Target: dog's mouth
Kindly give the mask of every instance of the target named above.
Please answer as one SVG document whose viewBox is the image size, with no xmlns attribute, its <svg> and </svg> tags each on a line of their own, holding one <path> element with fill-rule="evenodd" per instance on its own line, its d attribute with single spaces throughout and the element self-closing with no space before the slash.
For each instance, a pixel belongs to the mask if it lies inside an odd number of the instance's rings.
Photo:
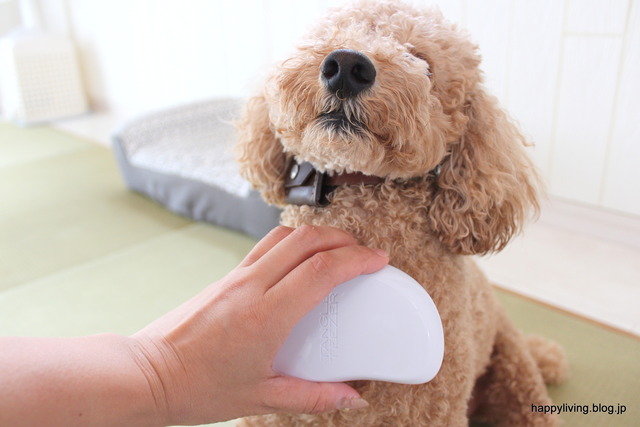
<svg viewBox="0 0 640 427">
<path fill-rule="evenodd" d="M 347 116 L 343 109 L 339 109 L 329 112 L 323 113 L 318 116 L 318 122 L 323 125 L 327 129 L 343 133 L 351 132 L 361 133 L 365 131 L 366 127 L 363 123 L 356 119 Z"/>
</svg>

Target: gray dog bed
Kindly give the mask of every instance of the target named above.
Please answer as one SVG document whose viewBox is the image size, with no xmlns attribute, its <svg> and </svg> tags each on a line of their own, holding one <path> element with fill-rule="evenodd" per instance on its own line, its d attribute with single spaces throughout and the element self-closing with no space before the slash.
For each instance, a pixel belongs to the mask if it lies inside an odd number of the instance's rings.
<svg viewBox="0 0 640 427">
<path fill-rule="evenodd" d="M 234 130 L 230 120 L 239 112 L 241 101 L 234 99 L 221 99 L 197 103 L 153 113 L 134 120 L 121 127 L 113 137 L 113 149 L 126 184 L 133 190 L 148 196 L 174 212 L 199 221 L 204 221 L 245 232 L 259 239 L 278 224 L 280 211 L 276 207 L 268 206 L 240 175 L 231 150 L 234 143 Z"/>
</svg>

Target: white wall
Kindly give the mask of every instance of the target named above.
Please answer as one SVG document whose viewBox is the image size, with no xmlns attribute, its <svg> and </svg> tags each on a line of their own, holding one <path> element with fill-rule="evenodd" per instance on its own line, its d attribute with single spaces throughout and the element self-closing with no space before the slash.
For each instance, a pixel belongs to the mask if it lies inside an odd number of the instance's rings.
<svg viewBox="0 0 640 427">
<path fill-rule="evenodd" d="M 549 183 L 550 192 L 557 197 L 640 216 L 640 22 L 640 0 L 442 0 L 432 2 L 415 0 L 416 4 L 439 4 L 445 15 L 468 29 L 481 48 L 488 85 L 521 124 L 524 131 L 536 144 L 533 156 Z M 269 64 L 284 56 L 310 23 L 329 6 L 344 3 L 340 0 L 237 0 L 231 1 L 191 0 L 40 0 L 48 26 L 67 32 L 75 38 L 81 53 L 82 65 L 89 95 L 95 107 L 135 113 L 213 96 L 248 95 L 253 91 Z"/>
<path fill-rule="evenodd" d="M 21 19 L 19 8 L 15 0 L 0 0 L 0 37 L 6 34 L 17 26 L 20 22 L 20 17 Z"/>
</svg>

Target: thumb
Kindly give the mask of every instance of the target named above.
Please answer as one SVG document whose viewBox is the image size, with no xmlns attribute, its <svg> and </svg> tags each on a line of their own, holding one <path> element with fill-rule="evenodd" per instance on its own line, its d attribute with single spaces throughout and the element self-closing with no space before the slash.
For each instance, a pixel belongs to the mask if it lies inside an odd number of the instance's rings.
<svg viewBox="0 0 640 427">
<path fill-rule="evenodd" d="M 271 389 L 269 395 L 269 406 L 283 412 L 314 414 L 339 409 L 361 409 L 369 406 L 368 402 L 361 397 L 355 389 L 343 383 L 312 382 L 292 377 L 281 376 L 270 379 Z"/>
</svg>

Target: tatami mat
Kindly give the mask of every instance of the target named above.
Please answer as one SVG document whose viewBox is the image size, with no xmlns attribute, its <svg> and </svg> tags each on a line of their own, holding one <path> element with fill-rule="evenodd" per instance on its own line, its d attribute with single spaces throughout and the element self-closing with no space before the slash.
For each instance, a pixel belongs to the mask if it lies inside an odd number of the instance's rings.
<svg viewBox="0 0 640 427">
<path fill-rule="evenodd" d="M 111 253 L 12 288 L 0 294 L 0 330 L 2 334 L 43 336 L 54 335 L 72 336 L 108 332 L 130 335 L 181 303 L 193 296 L 206 286 L 220 278 L 239 263 L 255 242 L 252 238 L 230 231 L 206 225 L 194 224 Z"/>
<path fill-rule="evenodd" d="M 31 162 L 41 159 L 47 158 L 79 149 L 85 149 L 89 147 L 86 142 L 66 133 L 62 132 L 53 131 L 47 128 L 30 128 L 27 133 L 24 128 L 19 128 L 9 124 L 0 122 L 0 143 L 2 147 L 0 159 L 0 168 Z"/>
<path fill-rule="evenodd" d="M 566 383 L 548 388 L 555 405 L 581 405 L 580 411 L 561 414 L 567 426 L 640 426 L 640 340 L 633 336 L 605 329 L 601 326 L 550 307 L 535 303 L 516 295 L 498 290 L 498 295 L 510 317 L 518 327 L 526 333 L 541 335 L 562 344 L 567 354 L 570 366 L 570 378 Z M 610 414 L 602 411 L 594 412 L 594 405 L 599 408 L 605 406 L 608 412 L 612 407 L 615 412 L 624 405 L 626 412 L 622 414 Z M 587 415 L 582 412 L 586 406 L 588 410 Z"/>
<path fill-rule="evenodd" d="M 128 191 L 120 180 L 115 162 L 109 150 L 49 129 L 19 129 L 9 125 L 0 126 L 0 334 L 54 336 L 81 335 L 108 331 L 125 334 L 133 332 L 190 297 L 234 267 L 255 242 L 251 237 L 206 224 L 197 224 L 168 212 L 157 204 Z M 562 414 L 566 426 L 640 426 L 640 341 L 518 296 L 498 291 L 499 296 L 517 325 L 526 331 L 542 334 L 558 341 L 566 348 L 571 363 L 572 377 L 566 384 L 549 389 L 557 405 L 585 405 L 590 413 Z M 594 404 L 599 408 L 626 406 L 625 414 L 593 413 Z"/>
</svg>

